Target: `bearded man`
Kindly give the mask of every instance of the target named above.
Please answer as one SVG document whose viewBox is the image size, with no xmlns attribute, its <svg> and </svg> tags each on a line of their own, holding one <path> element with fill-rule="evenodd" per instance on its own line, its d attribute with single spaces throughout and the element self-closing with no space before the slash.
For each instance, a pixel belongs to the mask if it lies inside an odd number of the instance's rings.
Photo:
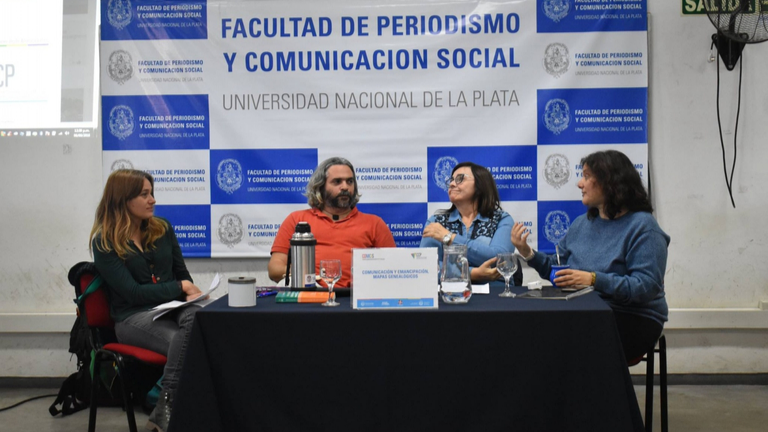
<svg viewBox="0 0 768 432">
<path fill-rule="evenodd" d="M 279 229 L 272 247 L 268 270 L 270 279 L 278 283 L 286 274 L 290 241 L 298 222 L 307 221 L 317 242 L 315 252 L 316 274 L 319 274 L 319 261 L 327 259 L 340 259 L 342 266 L 342 277 L 335 286 L 340 287 L 350 287 L 352 249 L 395 247 L 395 241 L 386 223 L 378 216 L 360 212 L 356 207 L 360 198 L 353 165 L 345 158 L 333 157 L 324 161 L 316 168 L 307 185 L 305 193 L 310 209 L 293 212 L 285 220 Z"/>
</svg>

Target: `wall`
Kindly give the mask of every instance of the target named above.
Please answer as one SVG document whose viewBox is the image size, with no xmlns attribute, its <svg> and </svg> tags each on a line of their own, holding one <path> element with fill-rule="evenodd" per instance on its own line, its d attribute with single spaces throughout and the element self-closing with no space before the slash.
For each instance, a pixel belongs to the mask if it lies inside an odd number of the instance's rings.
<svg viewBox="0 0 768 432">
<path fill-rule="evenodd" d="M 767 197 L 763 187 L 768 181 L 768 170 L 763 168 L 768 152 L 765 140 L 768 124 L 762 120 L 768 112 L 768 103 L 763 96 L 761 77 L 768 66 L 768 45 L 750 45 L 745 48 L 741 108 L 738 133 L 738 156 L 733 185 L 736 210 L 731 207 L 724 180 L 716 111 L 717 63 L 708 63 L 710 39 L 714 29 L 706 17 L 681 17 L 676 2 L 651 1 L 652 22 L 651 41 L 651 155 L 657 216 L 661 224 L 673 237 L 666 279 L 670 303 L 679 308 L 700 307 L 757 307 L 759 300 L 768 300 L 768 267 L 764 265 L 768 254 L 768 230 L 761 228 Z M 738 70 L 729 72 L 721 65 L 721 115 L 729 169 L 732 155 L 738 84 Z"/>
<path fill-rule="evenodd" d="M 667 330 L 671 373 L 768 373 L 768 312 L 757 309 L 761 301 L 768 302 L 768 232 L 763 221 L 768 199 L 764 185 L 768 185 L 768 149 L 766 145 L 768 104 L 761 78 L 768 67 L 768 45 L 751 45 L 745 49 L 742 99 L 738 135 L 738 156 L 733 188 L 737 209 L 731 208 L 724 181 L 716 114 L 716 63 L 708 62 L 712 26 L 705 16 L 682 17 L 678 0 L 648 0 L 651 15 L 650 44 L 650 163 L 653 198 L 659 223 L 672 236 L 666 280 L 667 297 L 672 311 Z M 100 166 L 100 136 L 89 139 L 57 141 L 25 138 L 0 140 L 1 221 L 0 244 L 4 245 L 0 261 L 0 376 L 64 376 L 75 370 L 67 350 L 73 310 L 73 290 L 66 280 L 66 271 L 77 261 L 88 260 L 87 240 L 102 185 Z M 194 277 L 202 285 L 207 285 L 216 271 L 229 275 L 251 275 L 266 284 L 266 259 L 240 260 L 187 260 Z M 726 147 L 733 146 L 738 71 L 728 72 L 721 65 L 721 109 Z M 526 281 L 536 276 L 526 268 Z"/>
<path fill-rule="evenodd" d="M 731 207 L 724 180 L 717 119 L 717 63 L 708 62 L 713 27 L 706 16 L 682 16 L 680 1 L 649 0 L 649 10 L 651 14 L 650 141 L 653 190 L 659 223 L 672 237 L 666 280 L 667 297 L 672 311 L 667 329 L 671 373 L 764 373 L 768 371 L 768 311 L 757 309 L 768 301 L 768 232 L 762 222 L 768 196 L 763 189 L 768 182 L 768 171 L 762 167 L 768 155 L 765 138 L 768 126 L 764 119 L 768 111 L 760 79 L 768 65 L 768 44 L 749 45 L 744 49 L 741 109 L 737 131 L 734 127 L 737 113 L 738 69 L 730 72 L 720 65 L 720 110 L 729 170 L 731 165 L 734 134 L 738 135 L 736 172 L 733 178 L 733 191 L 736 209 Z"/>
</svg>

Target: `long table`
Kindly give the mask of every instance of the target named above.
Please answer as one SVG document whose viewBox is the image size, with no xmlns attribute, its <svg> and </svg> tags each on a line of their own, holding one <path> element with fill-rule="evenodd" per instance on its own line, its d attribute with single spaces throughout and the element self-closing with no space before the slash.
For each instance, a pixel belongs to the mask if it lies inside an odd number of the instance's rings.
<svg viewBox="0 0 768 432">
<path fill-rule="evenodd" d="M 173 409 L 170 431 L 584 431 L 643 431 L 642 420 L 610 308 L 594 292 L 568 301 L 498 298 L 499 287 L 493 287 L 490 295 L 474 295 L 468 305 L 441 304 L 437 310 L 353 311 L 347 298 L 340 298 L 341 307 L 326 308 L 316 304 L 276 304 L 274 297 L 260 298 L 254 308 L 230 308 L 224 296 L 197 313 Z"/>
</svg>

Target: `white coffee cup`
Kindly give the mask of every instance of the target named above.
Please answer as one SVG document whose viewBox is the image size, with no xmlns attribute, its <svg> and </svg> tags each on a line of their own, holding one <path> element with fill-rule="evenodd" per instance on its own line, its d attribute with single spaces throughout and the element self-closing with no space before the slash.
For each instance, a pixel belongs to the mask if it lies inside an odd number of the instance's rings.
<svg viewBox="0 0 768 432">
<path fill-rule="evenodd" d="M 255 285 L 256 279 L 253 277 L 241 277 L 232 277 L 228 279 L 228 305 L 231 307 L 251 307 L 256 305 L 257 301 L 257 294 Z"/>
</svg>

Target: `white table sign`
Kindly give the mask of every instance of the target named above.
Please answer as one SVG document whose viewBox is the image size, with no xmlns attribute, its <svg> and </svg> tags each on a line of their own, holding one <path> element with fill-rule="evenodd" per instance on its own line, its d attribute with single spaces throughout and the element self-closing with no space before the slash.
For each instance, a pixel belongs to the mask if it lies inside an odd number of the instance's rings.
<svg viewBox="0 0 768 432">
<path fill-rule="evenodd" d="M 401 309 L 438 308 L 438 267 L 437 248 L 384 248 L 382 249 L 353 249 L 353 274 L 352 305 L 354 309 Z"/>
</svg>

